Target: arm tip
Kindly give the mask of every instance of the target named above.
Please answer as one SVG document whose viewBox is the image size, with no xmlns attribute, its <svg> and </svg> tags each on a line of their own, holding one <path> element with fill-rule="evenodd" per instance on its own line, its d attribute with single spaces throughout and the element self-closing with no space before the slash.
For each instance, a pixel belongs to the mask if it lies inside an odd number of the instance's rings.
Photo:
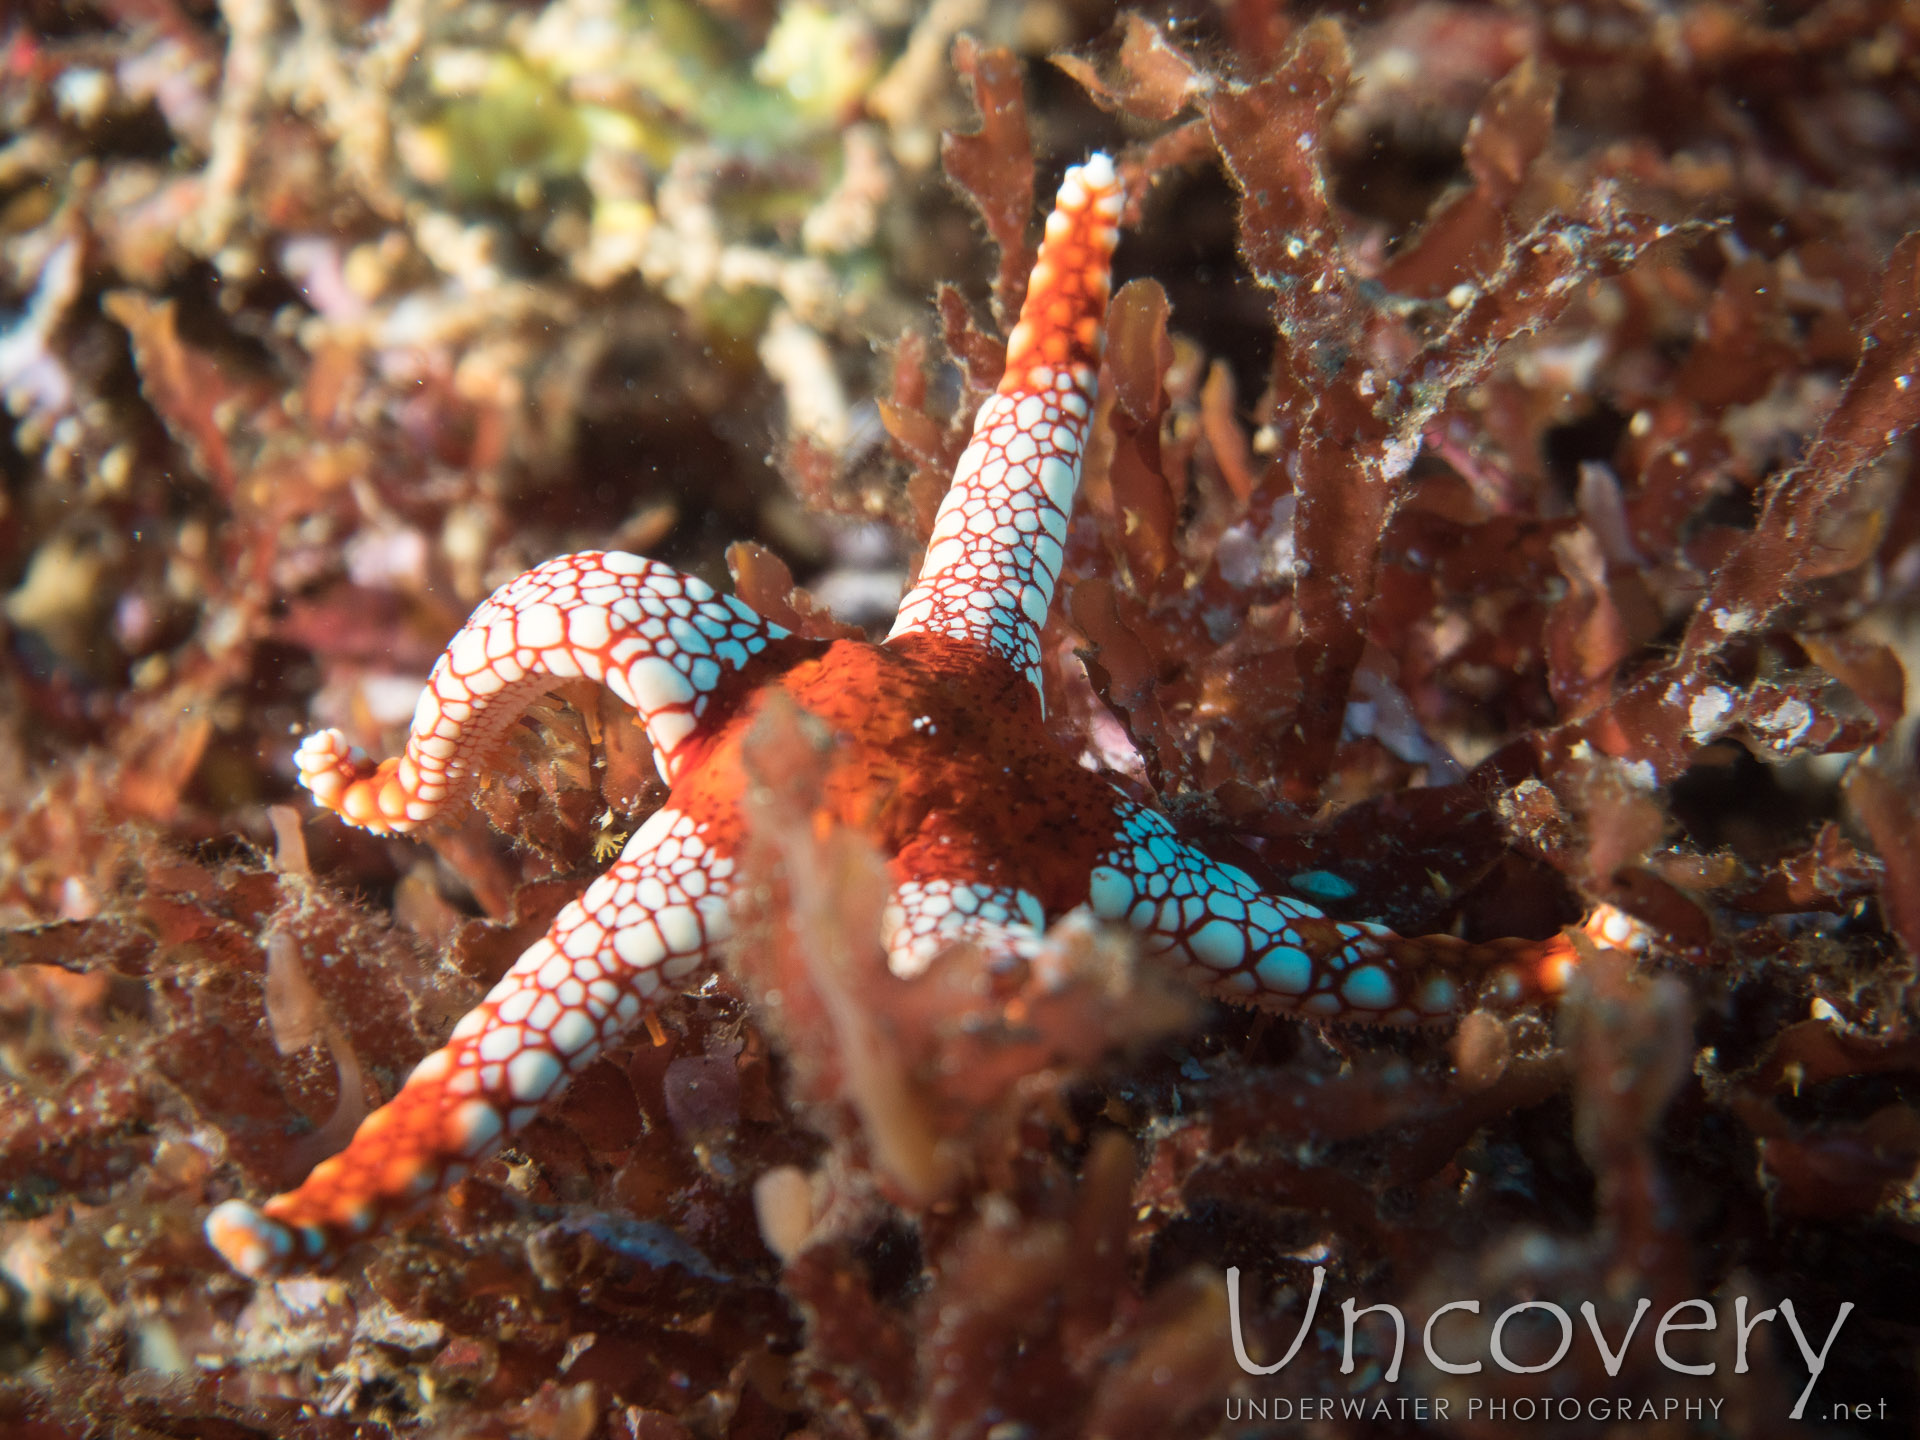
<svg viewBox="0 0 1920 1440">
<path fill-rule="evenodd" d="M 401 784 L 396 783 L 397 759 L 374 766 L 364 751 L 350 745 L 337 729 L 314 732 L 296 750 L 293 757 L 299 782 L 323 808 L 333 811 L 348 823 L 375 834 L 406 833 L 420 823 Z"/>
<path fill-rule="evenodd" d="M 297 1267 L 303 1260 L 311 1263 L 324 1248 L 324 1237 L 314 1229 L 299 1231 L 270 1218 L 248 1202 L 235 1199 L 223 1203 L 209 1212 L 203 1229 L 210 1244 L 236 1272 L 252 1280 L 269 1280 Z"/>
</svg>

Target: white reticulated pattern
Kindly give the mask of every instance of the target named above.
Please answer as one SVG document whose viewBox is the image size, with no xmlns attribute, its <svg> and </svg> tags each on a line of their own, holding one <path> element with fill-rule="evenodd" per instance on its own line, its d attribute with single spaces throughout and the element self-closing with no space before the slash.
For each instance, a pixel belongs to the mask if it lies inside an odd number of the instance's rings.
<svg viewBox="0 0 1920 1440">
<path fill-rule="evenodd" d="M 920 574 L 903 600 L 889 639 L 924 633 L 980 645 L 1007 660 L 1039 689 L 1040 638 L 1063 559 L 1067 530 L 1093 415 L 1113 252 L 1124 197 L 1110 158 L 1097 154 L 1067 172 L 1050 215 L 1018 320 L 1008 336 L 1005 374 L 975 418 L 973 433 L 938 512 Z"/>
<path fill-rule="evenodd" d="M 962 456 L 952 484 L 938 512 L 918 581 L 903 601 L 889 638 L 915 633 L 938 634 L 984 645 L 1007 659 L 1038 686 L 1039 639 L 1063 559 L 1068 522 L 1078 482 L 1090 411 L 1071 374 L 1062 372 L 1046 394 L 994 395 L 984 404 L 976 420 L 973 442 Z"/>
<path fill-rule="evenodd" d="M 1117 807 L 1122 822 L 1114 847 L 1101 857 L 1090 875 L 1089 904 L 1098 918 L 1130 926 L 1144 936 L 1151 948 L 1171 952 L 1211 973 L 1210 978 L 1233 993 L 1281 998 L 1304 1013 L 1324 1015 L 1392 1011 L 1402 1000 L 1376 937 L 1391 935 L 1385 927 L 1365 922 L 1330 922 L 1319 909 L 1295 898 L 1266 895 L 1244 871 L 1215 860 L 1181 841 L 1163 816 L 1124 798 Z M 1339 943 L 1310 945 L 1295 921 L 1322 921 Z"/>
<path fill-rule="evenodd" d="M 476 610 L 436 663 L 416 707 L 405 752 L 397 761 L 370 771 L 364 755 L 332 729 L 309 736 L 294 756 L 301 781 L 320 801 L 352 823 L 380 832 L 413 830 L 432 817 L 457 789 L 475 756 L 517 719 L 524 706 L 555 680 L 582 678 L 603 682 L 641 714 L 663 779 L 670 783 L 678 771 L 677 749 L 694 729 L 720 679 L 787 633 L 733 597 L 719 595 L 703 582 L 645 558 L 617 552 L 584 552 L 551 560 L 503 586 Z"/>
<path fill-rule="evenodd" d="M 662 808 L 631 838 L 620 859 L 559 913 L 546 936 L 530 947 L 476 1008 L 461 1020 L 444 1049 L 422 1061 L 405 1088 L 421 1085 L 470 1092 L 492 1112 L 492 1121 L 468 1104 L 453 1113 L 446 1143 L 469 1160 L 518 1129 L 573 1076 L 633 1028 L 664 989 L 680 989 L 695 970 L 712 963 L 716 948 L 731 932 L 728 904 L 735 862 L 710 848 L 691 816 Z M 460 1115 L 473 1121 L 478 1130 L 463 1130 Z"/>
<path fill-rule="evenodd" d="M 894 974 L 905 979 L 921 974 L 943 950 L 966 941 L 990 958 L 1015 957 L 1031 961 L 1041 949 L 1045 920 L 1038 897 L 1014 888 L 936 879 L 901 883 L 881 920 L 889 966 Z"/>
<path fill-rule="evenodd" d="M 455 692 L 491 667 L 510 681 L 525 673 L 602 681 L 641 714 L 664 780 L 673 779 L 675 749 L 694 728 L 719 680 L 787 633 L 732 596 L 721 595 L 701 581 L 643 557 L 617 552 L 585 552 L 553 560 L 509 582 L 477 610 L 435 670 L 414 722 L 417 736 L 445 682 Z"/>
</svg>

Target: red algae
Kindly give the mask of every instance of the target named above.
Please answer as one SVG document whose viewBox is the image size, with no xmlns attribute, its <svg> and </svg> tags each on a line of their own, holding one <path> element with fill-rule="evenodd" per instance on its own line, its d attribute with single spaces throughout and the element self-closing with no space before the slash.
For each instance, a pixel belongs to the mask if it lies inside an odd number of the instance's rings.
<svg viewBox="0 0 1920 1440">
<path fill-rule="evenodd" d="M 1290 1433 L 1312 1401 L 1317 1434 L 1508 1433 L 1525 1404 L 1626 1397 L 1618 1419 L 1780 1434 L 1811 1369 L 1783 1319 L 1760 1325 L 1737 1372 L 1733 1316 L 1792 1305 L 1813 1346 L 1837 1327 L 1804 1419 L 1913 1423 L 1920 883 L 1920 508 L 1911 429 L 1920 410 L 1920 34 L 1897 7 L 1392 3 L 1330 12 L 1245 2 L 1193 23 L 993 4 L 960 36 L 947 6 L 826 21 L 812 6 L 688 6 L 679 32 L 628 9 L 618 35 L 559 3 L 424 16 L 393 6 L 28 6 L 0 30 L 0 385 L 11 421 L 0 480 L 0 1429 L 17 1436 L 540 1437 L 544 1440 Z M 817 804 L 833 734 L 798 710 L 770 710 L 755 737 L 742 929 L 727 974 L 593 1066 L 513 1147 L 335 1273 L 255 1288 L 224 1270 L 199 1234 L 210 1204 L 291 1183 L 399 1081 L 662 799 L 644 736 L 610 695 L 571 685 L 507 737 L 467 813 L 414 849 L 290 816 L 296 735 L 319 725 L 390 739 L 441 643 L 491 584 L 555 552 L 611 545 L 659 553 L 813 639 L 865 633 L 818 596 L 911 570 L 1020 304 L 1047 180 L 1104 146 L 1128 187 L 1098 422 L 1043 653 L 1049 729 L 1212 852 L 1339 916 L 1476 939 L 1551 934 L 1605 900 L 1631 919 L 1636 952 L 1586 951 L 1564 1003 L 1430 1033 L 1327 1029 L 1202 1003 L 1119 937 L 1071 917 L 1017 965 L 954 949 L 908 980 L 884 963 L 880 858 Z M 1490 1358 L 1493 1318 L 1531 1303 L 1515 1352 L 1555 1344 L 1549 1302 L 1578 1330 L 1564 1363 L 1527 1375 Z M 777 325 L 804 330 L 819 375 L 769 359 Z M 1319 1273 L 1319 1323 L 1281 1373 L 1250 1376 L 1291 1344 Z M 1342 1334 L 1342 1299 L 1403 1315 L 1404 1365 L 1384 1311 Z"/>
</svg>

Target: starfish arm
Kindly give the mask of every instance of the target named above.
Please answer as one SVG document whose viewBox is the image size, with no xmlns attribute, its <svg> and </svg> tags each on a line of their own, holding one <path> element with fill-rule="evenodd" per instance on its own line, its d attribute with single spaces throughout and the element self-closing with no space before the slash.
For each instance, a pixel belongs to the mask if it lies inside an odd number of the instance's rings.
<svg viewBox="0 0 1920 1440">
<path fill-rule="evenodd" d="M 678 772 L 681 746 L 697 728 L 711 695 L 723 678 L 787 633 L 733 597 L 718 594 L 701 581 L 644 558 L 617 552 L 584 552 L 551 560 L 505 584 L 479 607 L 436 662 L 417 706 L 404 754 L 374 766 L 335 729 L 311 734 L 294 755 L 300 781 L 320 803 L 354 825 L 379 833 L 412 831 L 458 799 L 479 773 L 486 754 L 530 703 L 557 681 L 582 677 L 603 682 L 638 711 L 647 730 L 662 777 L 670 783 Z"/>
<path fill-rule="evenodd" d="M 1046 923 L 1039 898 L 1015 888 L 961 880 L 929 879 L 901 881 L 882 920 L 889 967 L 895 975 L 908 979 L 922 973 L 939 953 L 956 944 L 969 943 L 990 959 L 1016 956 L 1031 960 L 1039 951 Z"/>
<path fill-rule="evenodd" d="M 479 1005 L 459 1022 L 445 1046 L 422 1060 L 393 1099 L 365 1119 L 345 1149 L 317 1166 L 300 1187 L 255 1206 L 233 1199 L 212 1210 L 205 1225 L 209 1240 L 238 1272 L 257 1278 L 325 1265 L 355 1238 L 447 1189 L 524 1125 L 597 1055 L 632 1030 L 665 990 L 679 990 L 711 961 L 731 929 L 727 905 L 734 861 L 708 843 L 707 829 L 686 813 L 669 808 L 657 811 L 629 842 L 622 857 L 558 915 L 546 936 L 526 951 Z"/>
<path fill-rule="evenodd" d="M 1102 335 L 1122 191 L 1109 158 L 1098 153 L 1068 172 L 1053 209 L 1018 322 L 1009 336 L 1007 366 L 997 391 L 978 412 L 971 441 L 938 512 L 921 572 L 903 601 L 889 639 L 930 633 L 984 646 L 1005 658 L 1039 687 L 1040 635 L 1057 580 L 1097 392 Z"/>
<path fill-rule="evenodd" d="M 1098 861 L 1090 877 L 1090 907 L 1099 918 L 1132 926 L 1152 949 L 1170 953 L 1191 967 L 1208 990 L 1230 999 L 1332 1020 L 1405 1024 L 1444 1020 L 1486 999 L 1509 1008 L 1563 990 L 1576 954 L 1564 936 L 1542 941 L 1514 939 L 1476 945 L 1445 935 L 1407 939 L 1374 922 L 1337 922 L 1303 900 L 1267 895 L 1241 870 L 1214 860 L 1179 840 L 1165 818 L 1128 800 L 1120 802 L 1116 844 Z"/>
</svg>

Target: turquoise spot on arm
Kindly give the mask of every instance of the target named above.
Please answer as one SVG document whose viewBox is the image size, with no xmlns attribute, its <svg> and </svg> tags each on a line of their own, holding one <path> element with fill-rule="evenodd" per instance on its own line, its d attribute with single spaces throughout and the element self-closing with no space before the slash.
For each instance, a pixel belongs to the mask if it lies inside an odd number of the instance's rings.
<svg viewBox="0 0 1920 1440">
<path fill-rule="evenodd" d="M 1332 872 L 1321 870 L 1311 870 L 1296 873 L 1289 878 L 1289 885 L 1295 890 L 1322 900 L 1338 901 L 1350 898 L 1357 893 L 1356 886 Z"/>
</svg>

